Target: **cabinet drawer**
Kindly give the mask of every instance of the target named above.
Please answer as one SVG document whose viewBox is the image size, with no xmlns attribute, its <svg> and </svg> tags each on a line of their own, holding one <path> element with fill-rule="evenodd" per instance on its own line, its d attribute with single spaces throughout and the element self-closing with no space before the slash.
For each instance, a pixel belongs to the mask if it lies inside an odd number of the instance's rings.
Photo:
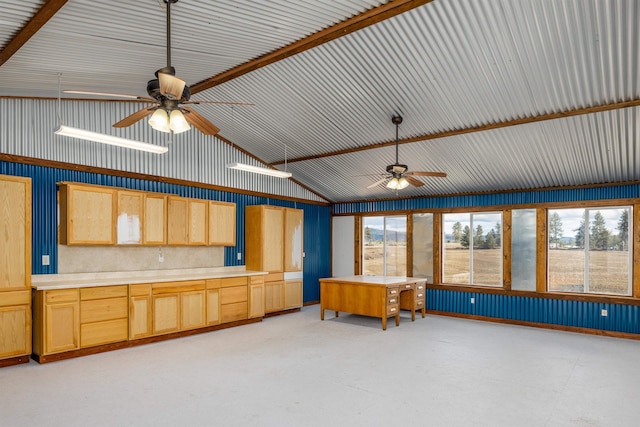
<svg viewBox="0 0 640 427">
<path fill-rule="evenodd" d="M 265 279 L 265 276 L 261 275 L 257 276 L 249 276 L 249 283 L 252 284 L 257 284 L 264 283 Z"/>
<path fill-rule="evenodd" d="M 220 300 L 221 304 L 228 304 L 242 302 L 247 302 L 247 286 L 235 286 L 237 287 L 224 288 L 220 289 Z"/>
<path fill-rule="evenodd" d="M 224 288 L 227 287 L 231 287 L 243 285 L 247 285 L 248 281 L 246 276 L 242 276 L 240 277 L 236 277 L 224 278 L 220 279 L 220 287 Z"/>
<path fill-rule="evenodd" d="M 420 291 L 416 291 L 416 297 L 415 295 L 416 301 L 420 300 L 424 300 L 425 298 L 425 293 Z"/>
<path fill-rule="evenodd" d="M 395 295 L 391 295 L 393 296 L 388 296 L 387 301 L 387 305 L 391 305 L 400 303 L 399 302 L 399 298 Z"/>
<path fill-rule="evenodd" d="M 413 289 L 414 285 L 415 284 L 406 284 L 401 286 L 401 289 Z"/>
<path fill-rule="evenodd" d="M 50 304 L 50 303 L 73 302 L 78 300 L 79 296 L 78 289 L 66 289 L 63 290 L 46 291 L 46 303 Z"/>
<path fill-rule="evenodd" d="M 23 291 L 18 291 L 2 292 L 0 295 L 0 307 L 22 305 L 26 305 L 30 304 L 31 298 L 31 292 L 27 290 Z"/>
<path fill-rule="evenodd" d="M 81 341 L 81 347 L 86 347 L 122 341 L 126 341 L 128 338 L 128 322 L 126 318 L 86 324 L 81 325 L 80 329 Z"/>
<path fill-rule="evenodd" d="M 127 288 L 126 284 L 121 286 L 93 287 L 94 288 L 80 288 L 80 298 L 82 301 L 86 300 L 90 300 L 107 298 L 126 297 L 127 295 Z"/>
<path fill-rule="evenodd" d="M 113 298 L 85 301 L 81 302 L 80 313 L 80 320 L 81 324 L 117 319 L 127 318 L 128 312 L 127 297 L 121 297 L 119 298 Z"/>
<path fill-rule="evenodd" d="M 182 292 L 196 291 L 205 289 L 205 280 L 196 280 L 194 281 L 171 282 L 161 283 L 154 283 L 152 287 L 154 296 L 155 295 Z"/>
<path fill-rule="evenodd" d="M 399 304 L 393 304 L 387 306 L 387 314 L 388 316 L 395 315 L 398 313 L 399 309 Z"/>
<path fill-rule="evenodd" d="M 129 288 L 129 292 L 130 296 L 146 296 L 150 295 L 152 287 L 152 285 L 150 284 L 139 284 L 135 285 L 130 285 Z"/>
<path fill-rule="evenodd" d="M 394 296 L 398 296 L 399 292 L 398 288 L 387 288 L 387 294 L 389 297 Z"/>
<path fill-rule="evenodd" d="M 426 288 L 425 287 L 424 283 L 418 283 L 416 286 L 416 290 L 421 291 L 422 291 Z"/>
<path fill-rule="evenodd" d="M 274 273 L 271 273 L 264 276 L 264 282 L 283 281 L 284 279 L 284 273 L 282 272 L 278 272 Z"/>
<path fill-rule="evenodd" d="M 240 302 L 238 303 L 227 304 L 221 306 L 221 319 L 222 323 L 233 321 L 242 320 L 247 319 L 248 313 L 248 306 L 247 302 Z"/>
<path fill-rule="evenodd" d="M 425 306 L 425 302 L 424 300 L 420 300 L 415 302 L 415 309 L 420 309 L 424 307 Z"/>
<path fill-rule="evenodd" d="M 207 279 L 206 282 L 206 289 L 215 289 L 220 288 L 221 280 L 222 279 L 217 278 L 215 279 Z"/>
</svg>

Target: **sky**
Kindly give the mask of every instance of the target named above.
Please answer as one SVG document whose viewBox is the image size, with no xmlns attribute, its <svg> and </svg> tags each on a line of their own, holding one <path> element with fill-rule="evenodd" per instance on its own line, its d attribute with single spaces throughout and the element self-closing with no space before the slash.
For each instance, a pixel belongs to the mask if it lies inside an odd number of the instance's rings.
<svg viewBox="0 0 640 427">
<path fill-rule="evenodd" d="M 502 223 L 502 215 L 500 212 L 488 213 L 482 212 L 484 213 L 477 213 L 473 215 L 473 225 L 474 231 L 480 224 L 485 235 L 492 229 L 496 230 L 496 223 Z M 470 213 L 461 213 L 457 214 L 443 214 L 443 223 L 445 234 L 451 234 L 454 224 L 459 221 L 464 229 L 465 225 L 470 225 Z"/>
<path fill-rule="evenodd" d="M 556 212 L 561 216 L 563 235 L 565 237 L 572 237 L 576 234 L 575 230 L 579 228 L 581 222 L 584 209 L 580 208 L 578 209 L 567 209 L 549 210 L 549 216 L 555 212 Z M 605 219 L 605 227 L 614 234 L 618 234 L 617 228 L 620 217 L 623 211 L 621 208 L 594 208 L 589 210 L 589 222 L 592 224 L 595 214 L 599 211 Z"/>
</svg>

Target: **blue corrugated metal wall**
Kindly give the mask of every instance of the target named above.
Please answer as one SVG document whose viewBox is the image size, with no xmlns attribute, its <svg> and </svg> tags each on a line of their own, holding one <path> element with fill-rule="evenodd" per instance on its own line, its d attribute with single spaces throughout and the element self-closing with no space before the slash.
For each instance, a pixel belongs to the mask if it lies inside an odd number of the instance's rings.
<svg viewBox="0 0 640 427">
<path fill-rule="evenodd" d="M 225 266 L 244 265 L 245 244 L 244 240 L 244 216 L 245 206 L 259 204 L 268 204 L 295 208 L 304 210 L 304 250 L 306 255 L 304 261 L 304 301 L 319 301 L 319 278 L 330 276 L 330 207 L 282 200 L 159 182 L 69 170 L 0 161 L 0 174 L 28 177 L 32 178 L 32 203 L 33 209 L 32 232 L 32 274 L 57 274 L 57 182 L 65 181 L 78 182 L 179 195 L 186 197 L 232 202 L 236 203 L 237 225 L 236 246 L 224 248 Z M 44 254 L 50 255 L 50 266 L 42 266 L 40 260 Z M 242 253 L 242 260 L 237 260 L 237 253 Z"/>
<path fill-rule="evenodd" d="M 606 303 L 518 296 L 489 294 L 473 292 L 432 289 L 427 290 L 427 308 L 431 310 L 469 315 L 572 327 L 594 329 L 636 334 L 640 334 L 640 306 Z M 607 317 L 601 315 L 601 309 L 607 309 Z M 471 304 L 471 298 L 475 298 L 475 303 Z"/>
</svg>

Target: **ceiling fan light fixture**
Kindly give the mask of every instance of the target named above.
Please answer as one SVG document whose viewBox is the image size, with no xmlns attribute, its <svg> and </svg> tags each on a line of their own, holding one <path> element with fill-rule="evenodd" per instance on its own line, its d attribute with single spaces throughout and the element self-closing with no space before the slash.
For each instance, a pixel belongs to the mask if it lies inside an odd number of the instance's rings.
<svg viewBox="0 0 640 427">
<path fill-rule="evenodd" d="M 162 132 L 169 133 L 172 131 L 169 125 L 169 117 L 166 111 L 161 108 L 157 108 L 148 120 L 148 124 L 154 129 Z"/>
<path fill-rule="evenodd" d="M 399 190 L 403 189 L 409 186 L 409 182 L 408 181 L 405 177 L 401 177 L 398 181 L 397 188 L 395 189 Z"/>
<path fill-rule="evenodd" d="M 184 115 L 180 110 L 176 109 L 171 111 L 169 118 L 169 128 L 175 133 L 181 133 L 190 130 L 191 128 Z"/>
<path fill-rule="evenodd" d="M 394 177 L 387 183 L 386 187 L 393 190 L 398 189 L 399 184 L 399 180 L 398 179 Z"/>
</svg>

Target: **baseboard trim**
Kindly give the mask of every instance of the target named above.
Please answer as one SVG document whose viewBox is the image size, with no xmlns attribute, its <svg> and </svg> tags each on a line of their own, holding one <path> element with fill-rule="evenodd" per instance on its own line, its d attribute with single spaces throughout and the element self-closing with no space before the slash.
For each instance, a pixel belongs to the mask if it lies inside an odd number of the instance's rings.
<svg viewBox="0 0 640 427">
<path fill-rule="evenodd" d="M 30 357 L 29 359 L 29 355 L 22 355 L 24 356 L 19 356 L 0 360 L 0 368 L 11 366 L 14 366 L 20 364 L 29 363 Z"/>
<path fill-rule="evenodd" d="M 640 340 L 640 334 L 637 334 L 621 332 L 587 328 L 576 327 L 543 323 L 507 319 L 457 313 L 437 311 L 435 310 L 427 310 L 427 314 L 433 314 L 437 315 L 475 320 L 486 321 L 496 323 L 508 324 L 556 330 L 595 335 L 636 340 Z"/>
<path fill-rule="evenodd" d="M 34 360 L 41 364 L 64 360 L 132 347 L 194 335 L 205 333 L 228 328 L 261 322 L 263 317 L 256 317 L 258 318 L 247 319 L 230 322 L 217 325 L 213 325 L 201 328 L 183 331 L 143 338 L 107 344 L 70 351 L 42 356 L 34 353 L 31 356 Z"/>
<path fill-rule="evenodd" d="M 301 311 L 301 307 L 295 307 L 297 308 L 293 308 L 275 312 L 267 313 L 266 313 L 264 317 L 266 318 L 278 316 L 297 312 Z"/>
</svg>

